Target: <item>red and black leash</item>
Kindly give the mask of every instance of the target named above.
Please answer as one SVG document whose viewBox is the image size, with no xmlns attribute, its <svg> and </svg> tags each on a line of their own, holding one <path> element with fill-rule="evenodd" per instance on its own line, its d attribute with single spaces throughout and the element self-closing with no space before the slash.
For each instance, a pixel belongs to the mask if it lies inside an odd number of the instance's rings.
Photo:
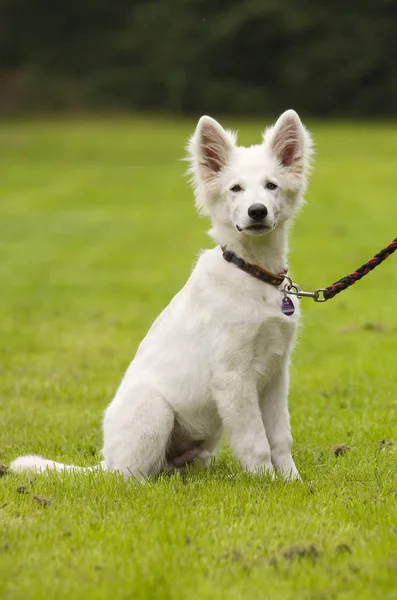
<svg viewBox="0 0 397 600">
<path fill-rule="evenodd" d="M 387 247 L 383 249 L 366 263 L 351 273 L 325 288 L 321 288 L 311 292 L 305 292 L 287 276 L 286 275 L 287 283 L 284 288 L 285 293 L 297 296 L 298 298 L 305 297 L 311 297 L 317 302 L 324 302 L 332 298 L 355 283 L 375 268 L 390 256 L 393 252 L 397 250 L 397 237 Z"/>
</svg>

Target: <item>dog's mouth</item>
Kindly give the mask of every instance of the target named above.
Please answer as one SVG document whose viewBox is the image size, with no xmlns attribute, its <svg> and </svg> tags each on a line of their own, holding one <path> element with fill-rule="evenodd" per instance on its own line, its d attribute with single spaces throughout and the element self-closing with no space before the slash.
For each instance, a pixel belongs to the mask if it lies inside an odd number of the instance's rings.
<svg viewBox="0 0 397 600">
<path fill-rule="evenodd" d="M 244 228 L 242 228 L 237 225 L 236 224 L 236 228 L 239 232 L 246 231 L 257 233 L 263 233 L 267 231 L 272 228 L 262 223 L 254 223 Z"/>
<path fill-rule="evenodd" d="M 269 228 L 264 224 L 256 223 L 251 225 L 246 228 L 247 230 L 256 231 L 263 231 Z"/>
</svg>

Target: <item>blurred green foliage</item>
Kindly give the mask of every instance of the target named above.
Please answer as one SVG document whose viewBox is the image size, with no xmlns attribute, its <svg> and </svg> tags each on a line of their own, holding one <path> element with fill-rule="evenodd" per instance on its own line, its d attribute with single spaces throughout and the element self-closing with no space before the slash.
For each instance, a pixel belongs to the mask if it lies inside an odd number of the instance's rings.
<svg viewBox="0 0 397 600">
<path fill-rule="evenodd" d="M 63 2 L 59 0 L 0 0 L 0 111 L 106 108 L 163 111 L 177 113 L 211 112 L 245 114 L 275 113 L 291 106 L 306 114 L 328 116 L 391 116 L 396 114 L 397 72 L 396 0 L 316 0 L 109 0 L 80 0 L 76 2 Z"/>
</svg>

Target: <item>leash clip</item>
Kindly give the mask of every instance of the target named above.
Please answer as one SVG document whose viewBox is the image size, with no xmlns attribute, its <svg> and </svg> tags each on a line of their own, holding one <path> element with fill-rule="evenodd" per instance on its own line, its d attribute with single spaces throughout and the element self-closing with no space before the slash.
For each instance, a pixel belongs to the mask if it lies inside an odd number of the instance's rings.
<svg viewBox="0 0 397 600">
<path fill-rule="evenodd" d="M 284 276 L 287 281 L 284 286 L 282 291 L 286 294 L 295 296 L 300 299 L 300 298 L 307 297 L 312 298 L 316 302 L 324 302 L 328 299 L 324 297 L 325 288 L 319 288 L 313 291 L 308 292 L 301 289 L 299 285 L 293 282 L 289 276 Z"/>
</svg>

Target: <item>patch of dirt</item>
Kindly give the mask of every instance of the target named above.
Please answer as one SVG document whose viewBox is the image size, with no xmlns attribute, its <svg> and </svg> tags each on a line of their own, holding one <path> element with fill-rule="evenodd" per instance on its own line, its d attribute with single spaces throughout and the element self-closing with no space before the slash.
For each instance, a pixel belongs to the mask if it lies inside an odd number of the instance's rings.
<svg viewBox="0 0 397 600">
<path fill-rule="evenodd" d="M 344 543 L 337 545 L 335 551 L 340 554 L 346 553 L 351 554 L 352 552 L 351 548 L 348 544 Z"/>
<path fill-rule="evenodd" d="M 346 503 L 350 503 L 352 501 L 352 497 L 348 496 L 344 496 L 342 499 L 342 502 Z"/>
<path fill-rule="evenodd" d="M 320 554 L 317 548 L 313 545 L 306 546 L 302 545 L 296 545 L 286 549 L 282 553 L 283 558 L 291 562 L 295 561 L 293 560 L 308 558 L 313 563 L 316 561 Z"/>
<path fill-rule="evenodd" d="M 9 470 L 7 466 L 0 464 L 0 477 L 4 476 L 8 474 L 9 474 Z"/>
<path fill-rule="evenodd" d="M 309 495 L 313 495 L 315 494 L 315 490 L 314 486 L 310 483 L 307 483 L 306 487 Z"/>
<path fill-rule="evenodd" d="M 260 558 L 256 557 L 249 559 L 244 555 L 242 551 L 233 548 L 218 556 L 218 563 L 222 564 L 238 563 L 241 568 L 247 573 L 250 573 L 253 567 L 263 564 L 263 557 Z"/>
<path fill-rule="evenodd" d="M 353 564 L 349 564 L 348 567 L 352 573 L 353 572 L 355 574 L 360 574 L 360 572 L 361 572 L 359 567 Z"/>
<path fill-rule="evenodd" d="M 385 331 L 385 327 L 381 324 L 379 323 L 375 323 L 369 322 L 362 325 L 362 329 L 370 331 Z"/>
<path fill-rule="evenodd" d="M 339 445 L 335 445 L 332 449 L 335 456 L 340 456 L 346 453 L 351 450 L 350 446 L 349 446 L 345 444 L 337 444 Z"/>
<path fill-rule="evenodd" d="M 48 506 L 52 504 L 52 501 L 49 499 L 42 496 L 35 495 L 31 497 L 38 503 L 44 506 Z"/>
<path fill-rule="evenodd" d="M 327 399 L 334 399 L 335 396 L 339 396 L 339 399 L 343 401 L 345 399 L 353 397 L 355 390 L 353 386 L 349 385 L 341 387 L 335 386 L 328 390 L 320 390 L 319 392 L 321 396 Z"/>
<path fill-rule="evenodd" d="M 383 439 L 378 442 L 378 444 L 377 444 L 380 449 L 384 449 L 393 445 L 394 445 L 394 442 Z"/>
<path fill-rule="evenodd" d="M 349 324 L 351 325 L 347 325 L 341 328 L 340 327 L 339 333 L 345 334 L 346 333 L 350 333 L 354 331 L 358 330 L 358 326 L 353 324 Z"/>
<path fill-rule="evenodd" d="M 28 494 L 30 493 L 28 487 L 26 486 L 21 486 L 16 489 L 17 494 L 18 493 L 24 494 Z"/>
<path fill-rule="evenodd" d="M 242 555 L 240 551 L 235 549 L 230 550 L 232 551 L 228 551 L 218 557 L 218 560 L 232 560 L 238 562 L 242 561 Z"/>
<path fill-rule="evenodd" d="M 320 392 L 321 396 L 327 399 L 331 398 L 336 395 L 342 394 L 343 395 L 344 390 L 341 390 L 337 387 L 335 386 L 329 390 L 324 390 Z"/>
<path fill-rule="evenodd" d="M 340 329 L 340 333 L 350 333 L 354 331 L 363 330 L 367 331 L 382 332 L 386 331 L 385 326 L 379 323 L 368 322 L 361 325 L 357 324 L 350 324 Z"/>
</svg>

